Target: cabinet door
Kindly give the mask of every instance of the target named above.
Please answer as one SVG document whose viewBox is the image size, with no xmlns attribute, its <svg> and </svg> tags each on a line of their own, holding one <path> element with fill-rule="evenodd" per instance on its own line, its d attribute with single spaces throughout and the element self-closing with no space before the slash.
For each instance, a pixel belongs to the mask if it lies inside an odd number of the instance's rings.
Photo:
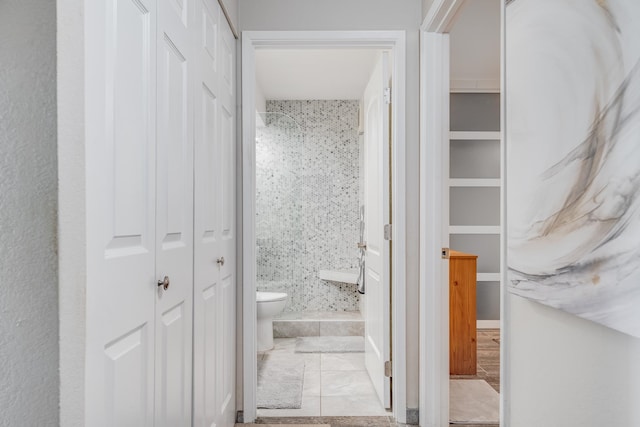
<svg viewBox="0 0 640 427">
<path fill-rule="evenodd" d="M 200 0 L 196 0 L 197 37 L 195 75 L 195 153 L 194 294 L 194 426 L 230 426 L 234 425 L 235 391 L 235 225 L 235 137 L 233 69 L 235 41 L 217 3 Z"/>
<path fill-rule="evenodd" d="M 451 251 L 449 278 L 450 300 L 450 375 L 476 375 L 477 371 L 476 308 L 476 256 L 455 251 Z"/>
<path fill-rule="evenodd" d="M 193 289 L 193 87 L 193 32 L 194 0 L 158 0 L 157 55 L 157 127 L 156 206 L 156 276 L 160 279 L 168 276 L 170 283 L 166 290 L 160 286 L 157 291 L 156 315 L 155 378 L 155 427 L 187 426 L 191 424 Z"/>
<path fill-rule="evenodd" d="M 154 370 L 156 281 L 155 264 L 156 131 L 155 126 L 156 87 L 155 72 L 156 46 L 156 18 L 155 2 L 146 0 L 107 0 L 86 3 L 86 167 L 87 290 L 86 295 L 86 357 L 85 426 L 151 427 L 154 422 Z M 83 271 L 78 271 L 79 280 L 84 280 Z"/>
</svg>

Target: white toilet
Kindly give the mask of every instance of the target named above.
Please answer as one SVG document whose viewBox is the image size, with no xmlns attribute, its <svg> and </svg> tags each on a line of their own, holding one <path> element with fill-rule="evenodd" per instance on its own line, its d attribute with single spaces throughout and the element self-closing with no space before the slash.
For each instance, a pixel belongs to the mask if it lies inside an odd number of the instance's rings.
<svg viewBox="0 0 640 427">
<path fill-rule="evenodd" d="M 265 292 L 258 291 L 256 296 L 257 304 L 257 348 L 259 352 L 267 351 L 273 348 L 273 320 L 274 316 L 280 313 L 284 310 L 286 303 L 287 293 Z"/>
</svg>

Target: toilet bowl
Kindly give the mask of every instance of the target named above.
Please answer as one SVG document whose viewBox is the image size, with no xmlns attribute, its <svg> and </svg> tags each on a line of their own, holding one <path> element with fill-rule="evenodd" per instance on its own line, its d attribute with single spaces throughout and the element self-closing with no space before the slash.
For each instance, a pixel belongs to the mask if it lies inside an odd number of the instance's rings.
<svg viewBox="0 0 640 427">
<path fill-rule="evenodd" d="M 265 292 L 258 291 L 256 296 L 257 304 L 257 349 L 261 352 L 269 350 L 273 348 L 273 322 L 274 316 L 280 313 L 284 310 L 286 303 L 287 293 Z"/>
</svg>

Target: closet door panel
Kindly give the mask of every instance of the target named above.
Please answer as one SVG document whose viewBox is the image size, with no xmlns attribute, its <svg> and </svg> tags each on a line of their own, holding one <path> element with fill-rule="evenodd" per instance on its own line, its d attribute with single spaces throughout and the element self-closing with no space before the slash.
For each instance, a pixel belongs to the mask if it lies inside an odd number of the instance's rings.
<svg viewBox="0 0 640 427">
<path fill-rule="evenodd" d="M 221 185 L 218 201 L 220 214 L 221 252 L 226 261 L 221 267 L 220 272 L 223 291 L 222 322 L 224 340 L 222 370 L 224 376 L 221 393 L 219 423 L 226 426 L 233 425 L 235 409 L 235 366 L 236 354 L 235 350 L 236 314 L 236 263 L 235 202 L 236 188 L 235 184 L 236 168 L 235 106 L 235 39 L 224 17 L 221 17 L 219 44 L 218 82 L 220 90 L 219 136 L 222 149 L 221 152 L 218 179 Z"/>
<path fill-rule="evenodd" d="M 158 130 L 157 134 L 156 273 L 158 281 L 168 277 L 169 287 L 157 286 L 156 321 L 156 361 L 155 378 L 156 426 L 186 426 L 191 424 L 192 350 L 193 260 L 193 91 L 192 85 L 193 51 L 192 21 L 193 7 L 191 0 L 158 0 L 157 116 Z"/>
<path fill-rule="evenodd" d="M 197 39 L 196 65 L 194 86 L 199 99 L 196 103 L 195 122 L 195 149 L 194 276 L 195 280 L 194 319 L 194 426 L 230 426 L 234 425 L 235 401 L 235 274 L 234 210 L 235 198 L 234 187 L 235 160 L 233 99 L 225 88 L 222 71 L 227 64 L 225 52 L 233 54 L 223 43 L 224 31 L 228 26 L 217 3 L 199 0 L 196 5 Z M 235 40 L 227 41 L 228 46 L 234 46 Z"/>
<path fill-rule="evenodd" d="M 222 280 L 222 302 L 220 312 L 223 338 L 220 368 L 220 372 L 223 374 L 222 381 L 220 381 L 221 388 L 219 406 L 219 424 L 226 426 L 234 426 L 235 388 L 235 308 L 236 304 L 235 295 L 235 274 L 229 271 Z"/>
<path fill-rule="evenodd" d="M 195 161 L 194 264 L 194 426 L 207 427 L 219 424 L 218 409 L 222 398 L 219 385 L 223 378 L 221 367 L 223 348 L 223 326 L 220 319 L 224 303 L 221 297 L 220 271 L 222 264 L 219 199 L 221 190 L 219 171 L 221 163 L 221 147 L 219 135 L 219 93 L 217 67 L 220 11 L 215 3 L 196 0 L 196 42 L 194 85 L 198 100 L 195 113 Z"/>
<path fill-rule="evenodd" d="M 103 2 L 88 3 L 85 12 L 89 30 L 86 40 L 86 136 L 86 188 L 87 266 L 86 400 L 85 423 L 92 426 L 152 426 L 154 402 L 155 291 L 154 275 L 155 261 L 155 95 L 156 19 L 154 2 L 142 0 L 107 0 Z"/>
</svg>

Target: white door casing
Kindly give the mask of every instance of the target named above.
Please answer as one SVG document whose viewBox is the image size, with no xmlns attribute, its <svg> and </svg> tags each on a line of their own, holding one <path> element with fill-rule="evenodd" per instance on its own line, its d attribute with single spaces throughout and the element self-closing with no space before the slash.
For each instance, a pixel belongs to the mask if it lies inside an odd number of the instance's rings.
<svg viewBox="0 0 640 427">
<path fill-rule="evenodd" d="M 194 426 L 231 426 L 235 422 L 235 295 L 236 289 L 235 266 L 235 203 L 234 198 L 235 178 L 235 151 L 234 112 L 235 98 L 233 82 L 234 57 L 233 36 L 217 3 L 195 0 L 197 36 L 194 86 L 195 90 L 195 141 L 194 290 Z"/>
<path fill-rule="evenodd" d="M 147 0 L 106 0 L 99 8 L 96 4 L 86 9 L 86 49 L 86 213 L 87 250 L 85 426 L 154 426 L 154 374 L 156 277 L 155 272 L 156 123 L 155 119 L 156 93 L 155 65 L 156 51 L 156 2 Z"/>
<path fill-rule="evenodd" d="M 185 0 L 178 2 L 171 0 L 158 0 L 157 63 L 157 113 L 156 222 L 156 275 L 159 280 L 169 276 L 170 287 L 166 290 L 159 286 L 156 306 L 155 391 L 156 414 L 154 425 L 168 427 L 191 424 L 193 283 L 193 96 L 192 78 L 194 57 L 193 40 L 194 0 Z"/>
<path fill-rule="evenodd" d="M 449 206 L 448 191 L 449 169 L 448 157 L 450 128 L 449 124 L 450 66 L 449 30 L 451 23 L 462 1 L 458 0 L 439 0 L 432 5 L 421 27 L 421 43 L 420 146 L 420 302 L 420 425 L 428 427 L 444 427 L 449 425 L 449 261 L 441 257 L 442 247 L 449 247 Z"/>
<path fill-rule="evenodd" d="M 365 363 L 377 394 L 386 409 L 391 406 L 390 379 L 385 376 L 385 361 L 390 361 L 390 242 L 384 237 L 384 226 L 390 222 L 390 189 L 389 152 L 390 147 L 389 130 L 389 106 L 385 100 L 385 91 L 390 85 L 389 75 L 388 54 L 383 52 L 377 62 L 364 93 L 364 165 L 365 238 L 366 246 L 365 271 Z"/>
<path fill-rule="evenodd" d="M 316 47 L 370 48 L 388 50 L 392 56 L 393 71 L 392 76 L 394 89 L 391 94 L 394 107 L 392 111 L 393 153 L 391 160 L 393 164 L 392 194 L 394 211 L 393 241 L 395 242 L 392 254 L 393 264 L 397 266 L 392 271 L 394 285 L 393 289 L 392 334 L 393 348 L 402 349 L 406 348 L 406 303 L 405 299 L 406 255 L 406 179 L 405 175 L 406 155 L 405 147 L 406 133 L 406 36 L 404 31 L 243 31 L 242 36 L 242 200 L 243 211 L 242 220 L 243 259 L 242 274 L 245 279 L 255 277 L 255 99 L 255 49 Z M 255 280 L 246 279 L 243 284 L 243 325 L 242 342 L 243 356 L 243 417 L 245 423 L 254 421 L 256 417 L 256 383 L 257 375 L 256 352 L 256 311 Z M 407 423 L 406 366 L 406 352 L 398 351 L 392 361 L 393 369 L 393 415 L 398 422 Z"/>
</svg>

